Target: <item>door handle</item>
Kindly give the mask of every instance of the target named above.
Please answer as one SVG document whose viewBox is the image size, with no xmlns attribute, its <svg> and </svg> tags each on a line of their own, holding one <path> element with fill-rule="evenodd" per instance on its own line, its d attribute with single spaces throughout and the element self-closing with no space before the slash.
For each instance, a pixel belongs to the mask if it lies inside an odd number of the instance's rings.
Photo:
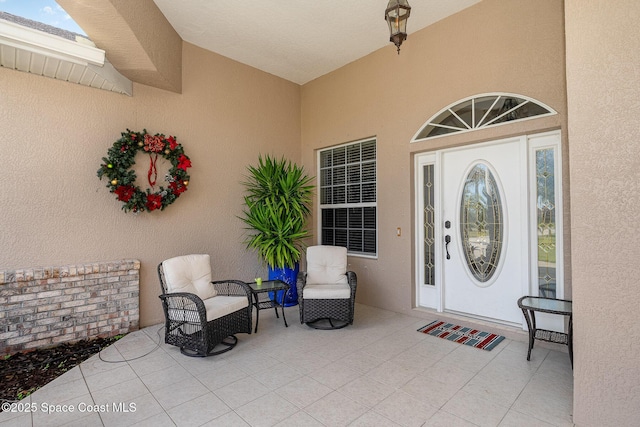
<svg viewBox="0 0 640 427">
<path fill-rule="evenodd" d="M 448 246 L 451 241 L 451 237 L 450 235 L 446 235 L 445 238 L 445 243 L 446 259 L 450 259 L 450 255 L 448 250 Z"/>
</svg>

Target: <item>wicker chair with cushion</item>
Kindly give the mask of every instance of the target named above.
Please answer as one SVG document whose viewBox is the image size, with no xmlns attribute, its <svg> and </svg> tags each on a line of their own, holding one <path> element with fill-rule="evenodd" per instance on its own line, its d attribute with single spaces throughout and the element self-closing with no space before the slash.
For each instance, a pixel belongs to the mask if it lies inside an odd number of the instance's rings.
<svg viewBox="0 0 640 427">
<path fill-rule="evenodd" d="M 308 247 L 306 253 L 307 268 L 305 272 L 300 272 L 298 278 L 300 322 L 318 329 L 336 329 L 344 327 L 353 323 L 357 277 L 355 272 L 347 271 L 347 249 L 343 247 L 319 245 Z"/>
<path fill-rule="evenodd" d="M 166 321 L 165 334 L 165 343 L 180 347 L 182 354 L 201 357 L 223 353 L 232 349 L 237 343 L 236 333 L 252 333 L 252 309 L 250 288 L 244 282 L 236 280 L 211 281 L 210 255 L 206 254 L 195 254 L 176 257 L 164 261 L 158 265 L 158 273 L 162 290 L 161 298 Z"/>
</svg>

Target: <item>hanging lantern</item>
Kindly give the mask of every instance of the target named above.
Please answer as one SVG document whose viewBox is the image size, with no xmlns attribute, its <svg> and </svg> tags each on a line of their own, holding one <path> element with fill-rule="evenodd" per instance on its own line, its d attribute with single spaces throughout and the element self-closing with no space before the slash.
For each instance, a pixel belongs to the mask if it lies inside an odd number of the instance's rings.
<svg viewBox="0 0 640 427">
<path fill-rule="evenodd" d="M 409 17 L 411 9 L 407 0 L 390 0 L 385 11 L 385 19 L 388 23 L 390 34 L 390 41 L 394 43 L 397 49 L 399 55 L 400 46 L 407 37 L 406 26 L 408 17 Z"/>
</svg>

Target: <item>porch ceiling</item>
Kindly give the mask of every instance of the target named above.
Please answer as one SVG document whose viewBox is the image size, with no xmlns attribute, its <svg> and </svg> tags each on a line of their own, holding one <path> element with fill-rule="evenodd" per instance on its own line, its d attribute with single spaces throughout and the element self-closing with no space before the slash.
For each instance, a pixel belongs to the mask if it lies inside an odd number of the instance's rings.
<svg viewBox="0 0 640 427">
<path fill-rule="evenodd" d="M 158 7 L 183 40 L 209 50 L 299 84 L 303 84 L 390 44 L 387 26 L 384 20 L 384 13 L 388 0 L 323 0 L 319 1 L 299 0 L 257 0 L 249 2 L 198 0 L 183 2 L 172 0 L 153 0 Z M 479 0 L 411 0 L 411 16 L 408 22 L 408 30 L 410 34 L 481 1 Z"/>
</svg>

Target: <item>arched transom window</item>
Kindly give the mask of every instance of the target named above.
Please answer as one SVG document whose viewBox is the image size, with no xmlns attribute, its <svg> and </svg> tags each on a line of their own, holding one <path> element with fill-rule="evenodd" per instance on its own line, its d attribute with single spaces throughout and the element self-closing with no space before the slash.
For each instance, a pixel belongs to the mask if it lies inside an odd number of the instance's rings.
<svg viewBox="0 0 640 427">
<path fill-rule="evenodd" d="M 556 114 L 558 113 L 548 106 L 536 100 L 521 95 L 505 93 L 491 93 L 478 95 L 458 101 L 442 109 L 428 120 L 420 129 L 413 138 L 411 143 L 458 132 L 465 132 L 506 123 Z"/>
</svg>

